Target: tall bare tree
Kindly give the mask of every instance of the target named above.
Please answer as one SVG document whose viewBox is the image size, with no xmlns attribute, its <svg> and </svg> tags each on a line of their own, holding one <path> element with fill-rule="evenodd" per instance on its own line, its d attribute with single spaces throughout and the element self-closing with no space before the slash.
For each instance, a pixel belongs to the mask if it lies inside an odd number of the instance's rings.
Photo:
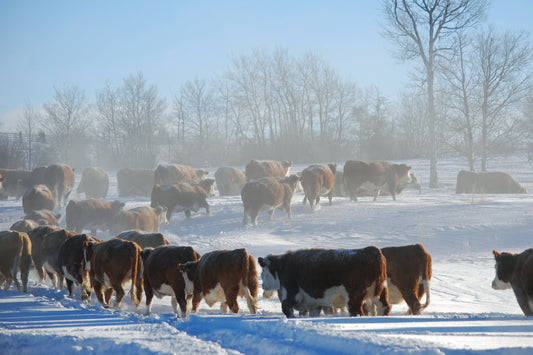
<svg viewBox="0 0 533 355">
<path fill-rule="evenodd" d="M 96 115 L 97 119 L 100 124 L 100 131 L 103 135 L 105 140 L 111 147 L 114 157 L 112 157 L 115 162 L 122 154 L 122 144 L 123 138 L 122 127 L 120 126 L 122 114 L 120 89 L 116 87 L 112 87 L 109 83 L 106 83 L 103 89 L 96 94 Z"/>
<path fill-rule="evenodd" d="M 518 110 L 516 105 L 521 103 L 528 93 L 531 87 L 532 72 L 529 66 L 532 58 L 532 54 L 529 40 L 524 32 L 515 33 L 507 32 L 503 34 L 498 34 L 490 28 L 477 36 L 475 43 L 475 51 L 477 55 L 476 66 L 479 70 L 479 74 L 481 86 L 480 91 L 481 125 L 482 134 L 481 138 L 482 150 L 481 170 L 486 172 L 490 141 L 488 140 L 508 139 L 510 132 L 517 127 L 518 122 L 508 110 L 514 108 Z"/>
<path fill-rule="evenodd" d="M 435 72 L 437 68 L 436 63 L 438 56 L 449 49 L 452 36 L 455 32 L 475 25 L 486 15 L 487 1 L 483 0 L 383 0 L 385 15 L 389 25 L 384 34 L 399 46 L 399 57 L 405 60 L 421 59 L 425 72 L 425 79 L 427 87 L 430 145 L 430 187 L 438 187 L 437 160 L 437 141 L 435 125 L 436 117 L 434 87 Z"/>
<path fill-rule="evenodd" d="M 31 170 L 33 167 L 33 139 L 38 122 L 39 119 L 35 110 L 29 99 L 27 99 L 24 105 L 23 111 L 23 115 L 17 124 L 17 128 L 27 137 L 27 169 Z"/>
</svg>

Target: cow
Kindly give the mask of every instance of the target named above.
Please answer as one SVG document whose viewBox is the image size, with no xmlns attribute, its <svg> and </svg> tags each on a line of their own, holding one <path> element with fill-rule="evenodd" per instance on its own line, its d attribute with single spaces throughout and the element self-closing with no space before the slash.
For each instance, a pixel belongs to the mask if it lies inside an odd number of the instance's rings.
<svg viewBox="0 0 533 355">
<path fill-rule="evenodd" d="M 80 286 L 80 296 L 82 301 L 90 301 L 92 289 L 88 273 L 83 266 L 84 262 L 83 249 L 83 244 L 86 242 L 101 242 L 97 239 L 83 234 L 79 234 L 66 239 L 59 248 L 57 259 L 57 264 L 60 278 L 65 278 L 65 279 L 70 297 L 73 297 L 73 284 Z"/>
<path fill-rule="evenodd" d="M 240 170 L 233 167 L 226 167 L 219 167 L 215 173 L 215 179 L 218 191 L 220 196 L 230 196 L 239 195 L 242 188 L 246 182 L 246 175 Z"/>
<path fill-rule="evenodd" d="M 37 222 L 31 219 L 22 219 L 24 220 L 15 221 L 17 222 L 13 223 L 9 229 L 12 230 L 21 232 L 28 233 L 32 230 L 40 226 L 41 225 Z"/>
<path fill-rule="evenodd" d="M 134 197 L 138 196 L 147 197 L 150 195 L 154 180 L 154 171 L 150 169 L 130 169 L 120 169 L 116 175 L 117 180 L 119 197 Z"/>
<path fill-rule="evenodd" d="M 32 247 L 30 239 L 26 233 L 12 230 L 5 231 L 0 231 L 0 285 L 5 282 L 4 289 L 7 290 L 10 288 L 12 282 L 14 281 L 16 286 L 19 291 L 27 292 L 27 287 L 29 271 L 31 264 L 31 252 Z M 17 275 L 19 269 L 21 274 L 22 288 L 18 280 Z"/>
<path fill-rule="evenodd" d="M 493 249 L 496 265 L 495 264 L 496 273 L 495 278 L 492 283 L 492 288 L 498 290 L 513 289 L 517 301 L 525 316 L 533 316 L 533 248 L 529 248 L 521 253 L 516 254 L 505 252 L 501 253 Z"/>
<path fill-rule="evenodd" d="M 190 166 L 177 164 L 159 164 L 154 172 L 154 185 L 164 185 L 173 184 L 181 182 L 189 182 L 196 183 L 202 180 L 207 176 L 208 172 L 204 170 L 198 169 L 196 170 Z"/>
<path fill-rule="evenodd" d="M 432 258 L 420 244 L 413 245 L 381 248 L 381 252 L 385 256 L 387 265 L 388 300 L 390 304 L 398 304 L 404 300 L 408 304 L 410 314 L 418 315 L 430 304 L 430 284 L 432 273 Z M 425 292 L 426 296 L 426 301 L 424 305 L 421 305 L 420 301 Z"/>
<path fill-rule="evenodd" d="M 44 239 L 45 235 L 53 231 L 61 229 L 56 226 L 43 225 L 45 226 L 40 226 L 32 230 L 28 233 L 32 244 L 32 258 L 37 272 L 39 277 L 39 281 L 42 282 L 44 281 L 46 275 L 44 267 L 44 264 L 42 252 L 42 246 Z"/>
<path fill-rule="evenodd" d="M 63 285 L 63 279 L 58 264 L 58 255 L 62 244 L 69 238 L 78 234 L 75 232 L 63 229 L 59 229 L 45 234 L 41 244 L 41 256 L 43 265 L 46 272 L 51 280 L 54 287 L 61 289 Z"/>
<path fill-rule="evenodd" d="M 24 219 L 32 220 L 37 222 L 41 225 L 52 225 L 56 226 L 59 225 L 59 220 L 61 217 L 61 213 L 54 213 L 53 211 L 46 209 L 39 209 L 31 212 L 25 215 Z"/>
<path fill-rule="evenodd" d="M 524 194 L 528 191 L 522 186 L 510 175 L 504 172 L 474 172 L 462 170 L 458 174 L 457 178 L 456 191 L 457 194 L 467 193 L 478 194 L 490 193 L 499 194 Z"/>
<path fill-rule="evenodd" d="M 44 184 L 41 184 L 30 187 L 24 194 L 22 200 L 23 210 L 26 215 L 36 210 L 44 209 L 51 210 L 55 209 L 55 201 L 54 196 L 51 190 Z"/>
<path fill-rule="evenodd" d="M 239 313 L 239 306 L 237 301 L 237 297 L 246 297 L 248 308 L 251 314 L 257 314 L 257 297 L 258 283 L 257 272 L 254 258 L 248 253 L 245 248 L 232 250 L 217 250 L 205 254 L 197 261 L 178 264 L 178 268 L 182 271 L 187 290 L 192 285 L 193 292 L 192 307 L 192 312 L 196 312 L 199 304 L 203 298 L 210 308 L 217 302 L 221 302 L 221 311 L 225 313 L 228 307 L 232 313 Z"/>
<path fill-rule="evenodd" d="M 344 172 L 342 171 L 336 170 L 335 175 L 335 183 L 334 196 L 337 197 L 347 197 L 348 195 L 344 183 Z"/>
<path fill-rule="evenodd" d="M 379 161 L 374 162 L 356 161 L 350 160 L 345 162 L 344 171 L 344 179 L 345 187 L 351 200 L 357 201 L 357 190 L 362 186 L 366 189 L 374 191 L 374 200 L 375 202 L 381 190 L 387 190 L 395 201 L 396 195 L 399 189 L 411 182 L 409 173 L 412 168 L 405 164 L 393 164 L 389 162 Z"/>
<path fill-rule="evenodd" d="M 115 296 L 114 308 L 118 309 L 125 295 L 123 284 L 131 280 L 131 298 L 132 302 L 136 307 L 140 304 L 143 290 L 141 248 L 136 243 L 116 238 L 107 241 L 98 243 L 99 242 L 84 241 L 83 246 L 84 264 L 85 270 L 89 272 L 90 279 L 99 303 L 105 308 L 110 307 L 110 300 L 114 290 Z"/>
<path fill-rule="evenodd" d="M 248 182 L 259 179 L 267 177 L 285 177 L 289 175 L 290 166 L 294 165 L 292 161 L 261 160 L 253 159 L 247 164 L 245 168 L 245 172 L 246 178 Z"/>
<path fill-rule="evenodd" d="M 0 199 L 4 199 L 10 197 L 14 197 L 19 200 L 23 195 L 26 190 L 31 186 L 29 176 L 30 178 L 31 170 L 7 169 L 0 169 L 0 175 L 3 179 L 2 184 L 3 189 L 0 193 Z"/>
<path fill-rule="evenodd" d="M 102 168 L 98 167 L 88 167 L 83 169 L 80 182 L 77 189 L 77 193 L 85 193 L 87 199 L 92 198 L 105 198 L 107 195 L 109 187 L 109 178 L 106 172 Z"/>
<path fill-rule="evenodd" d="M 185 215 L 188 220 L 191 216 L 191 211 L 197 212 L 201 208 L 205 208 L 207 216 L 211 214 L 207 201 L 207 197 L 212 195 L 215 181 L 212 179 L 205 179 L 197 183 L 190 183 L 184 182 L 168 185 L 155 185 L 152 190 L 151 199 L 151 207 L 163 206 L 167 208 L 166 217 L 169 222 L 174 211 L 179 212 L 184 211 Z"/>
<path fill-rule="evenodd" d="M 313 213 L 316 207 L 319 203 L 320 199 L 320 195 L 327 195 L 329 200 L 329 205 L 331 205 L 335 187 L 335 175 L 337 164 L 327 164 L 329 165 L 321 164 L 317 164 L 309 166 L 302 171 L 300 180 L 305 194 L 303 201 L 304 207 L 306 204 L 308 200 Z"/>
<path fill-rule="evenodd" d="M 123 202 L 117 200 L 113 201 L 108 201 L 97 199 L 91 199 L 87 200 L 79 201 L 70 200 L 66 208 L 66 223 L 67 229 L 76 231 L 77 233 L 81 233 L 85 229 L 89 229 L 92 235 L 96 235 L 97 229 L 104 230 L 109 230 L 115 217 L 120 213 L 125 205 Z"/>
<path fill-rule="evenodd" d="M 131 230 L 123 232 L 116 236 L 118 238 L 135 242 L 144 250 L 146 248 L 154 248 L 165 245 L 170 245 L 170 243 L 165 237 L 162 233 L 144 233 L 140 231 L 136 230 Z"/>
<path fill-rule="evenodd" d="M 191 283 L 186 284 L 184 277 L 178 268 L 178 265 L 199 260 L 201 255 L 190 246 L 161 246 L 154 249 L 148 248 L 143 250 L 144 272 L 143 277 L 147 311 L 148 316 L 151 312 L 153 296 L 160 298 L 167 296 L 171 296 L 171 302 L 174 313 L 179 315 L 182 319 L 187 313 L 188 304 L 192 301 L 193 291 Z M 180 313 L 178 313 L 178 303 L 180 308 Z"/>
<path fill-rule="evenodd" d="M 166 218 L 167 208 L 159 206 L 155 208 L 142 206 L 143 207 L 138 207 L 128 210 L 123 210 L 114 217 L 110 230 L 111 235 L 117 235 L 122 232 L 128 230 L 136 229 L 148 232 L 158 232 L 160 225 L 168 224 L 168 219 Z"/>
<path fill-rule="evenodd" d="M 244 209 L 243 221 L 243 225 L 247 225 L 249 216 L 253 225 L 257 225 L 257 218 L 260 211 L 265 210 L 269 212 L 269 219 L 272 220 L 275 208 L 287 211 L 288 217 L 292 219 L 291 202 L 295 187 L 299 180 L 295 174 L 288 177 L 279 179 L 270 177 L 246 183 L 241 192 L 241 197 Z"/>
<path fill-rule="evenodd" d="M 421 194 L 421 185 L 417 177 L 414 172 L 410 171 L 409 176 L 411 181 L 408 184 L 404 183 L 398 184 L 397 191 L 397 195 L 408 189 L 417 190 Z M 374 190 L 364 183 L 357 191 L 357 196 L 374 196 Z M 390 195 L 388 189 L 380 189 L 379 194 L 382 196 Z"/>
<path fill-rule="evenodd" d="M 44 176 L 44 184 L 46 184 L 52 192 L 54 196 L 56 207 L 63 207 L 66 203 L 75 183 L 75 179 L 74 170 L 66 164 L 52 164 L 47 167 Z"/>
<path fill-rule="evenodd" d="M 304 313 L 310 311 L 310 316 L 318 316 L 322 308 L 348 308 L 348 312 L 352 316 L 369 314 L 363 308 L 363 303 L 368 300 L 373 306 L 373 314 L 388 315 L 390 311 L 390 306 L 387 299 L 387 274 L 386 259 L 377 247 L 368 247 L 363 249 L 352 250 L 344 249 L 305 249 L 290 251 L 280 255 L 270 255 L 258 259 L 259 264 L 262 268 L 263 289 L 267 298 L 273 291 L 277 291 L 281 301 L 282 311 L 287 317 L 294 317 L 294 309 Z"/>
</svg>

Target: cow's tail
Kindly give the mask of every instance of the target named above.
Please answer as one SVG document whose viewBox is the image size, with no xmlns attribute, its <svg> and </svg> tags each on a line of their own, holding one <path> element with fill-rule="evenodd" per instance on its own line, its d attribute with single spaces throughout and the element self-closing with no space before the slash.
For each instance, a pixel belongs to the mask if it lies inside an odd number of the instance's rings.
<svg viewBox="0 0 533 355">
<path fill-rule="evenodd" d="M 22 238 L 18 238 L 20 244 L 18 252 L 15 257 L 13 262 L 12 269 L 12 274 L 11 276 L 13 280 L 14 281 L 18 291 L 21 291 L 21 286 L 18 281 L 17 276 L 19 266 L 24 246 L 24 244 Z M 11 285 L 5 285 L 8 287 Z"/>
<path fill-rule="evenodd" d="M 258 283 L 256 266 L 255 261 L 252 255 L 248 254 L 244 248 L 245 253 L 242 259 L 242 264 L 243 276 L 243 281 L 244 290 L 247 301 L 247 303 L 250 313 L 255 314 L 257 313 L 258 306 L 257 303 Z"/>
<path fill-rule="evenodd" d="M 142 298 L 144 265 L 141 255 L 141 250 L 139 247 L 135 247 L 135 256 L 133 261 L 132 259 L 132 271 L 131 275 L 132 279 L 131 298 L 132 302 L 135 306 L 139 306 Z"/>
<path fill-rule="evenodd" d="M 426 300 L 425 304 L 421 306 L 421 311 L 428 307 L 430 303 L 431 295 L 430 291 L 430 287 L 432 272 L 432 260 L 430 255 L 426 254 L 427 258 L 422 271 L 422 283 L 421 287 L 423 287 L 423 292 L 424 291 L 426 296 Z M 422 290 L 419 290 L 420 293 Z"/>
</svg>

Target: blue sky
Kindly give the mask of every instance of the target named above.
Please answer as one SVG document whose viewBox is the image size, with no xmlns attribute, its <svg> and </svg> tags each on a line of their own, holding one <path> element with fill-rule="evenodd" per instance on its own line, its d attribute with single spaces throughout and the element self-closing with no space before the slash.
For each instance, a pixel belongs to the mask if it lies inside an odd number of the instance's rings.
<svg viewBox="0 0 533 355">
<path fill-rule="evenodd" d="M 211 78 L 225 70 L 233 57 L 260 48 L 269 52 L 278 47 L 287 48 L 294 57 L 310 50 L 323 56 L 339 74 L 363 87 L 375 85 L 387 95 L 392 96 L 408 83 L 408 65 L 401 63 L 390 55 L 395 46 L 381 36 L 380 27 L 383 22 L 380 1 L 338 0 L 316 1 L 190 1 L 186 0 L 166 1 L 78 1 L 0 0 L 0 131 L 12 130 L 14 120 L 20 117 L 22 107 L 28 98 L 35 108 L 53 99 L 53 87 L 77 85 L 91 100 L 107 81 L 116 85 L 129 75 L 142 71 L 149 84 L 157 85 L 161 97 L 171 98 L 183 83 L 196 77 Z M 488 20 L 499 30 L 525 30 L 533 33 L 533 1 L 493 0 Z"/>
</svg>

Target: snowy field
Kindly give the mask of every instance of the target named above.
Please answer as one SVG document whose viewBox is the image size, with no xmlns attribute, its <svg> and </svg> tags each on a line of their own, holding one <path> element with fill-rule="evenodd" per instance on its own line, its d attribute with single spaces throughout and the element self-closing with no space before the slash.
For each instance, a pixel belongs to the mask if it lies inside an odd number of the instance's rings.
<svg viewBox="0 0 533 355">
<path fill-rule="evenodd" d="M 258 226 L 242 226 L 242 205 L 240 197 L 210 197 L 211 217 L 202 210 L 186 221 L 182 213 L 173 215 L 170 224 L 160 228 L 172 244 L 193 246 L 200 254 L 217 249 L 246 248 L 255 258 L 292 249 L 315 247 L 336 248 L 360 248 L 371 245 L 381 247 L 421 243 L 433 257 L 432 297 L 430 305 L 421 316 L 408 316 L 406 304 L 393 306 L 390 317 L 348 317 L 345 313 L 332 316 L 284 318 L 278 298 L 265 300 L 259 290 L 259 312 L 255 316 L 249 313 L 244 299 L 240 300 L 240 315 L 222 314 L 217 306 L 210 308 L 202 301 L 198 313 L 179 321 L 172 312 L 169 298 L 155 299 L 151 317 L 146 317 L 144 304 L 136 310 L 127 296 L 120 310 L 102 309 L 94 295 L 90 304 L 79 303 L 79 289 L 72 300 L 65 290 L 53 290 L 50 283 L 39 284 L 35 273 L 30 274 L 29 294 L 0 290 L 0 354 L 73 354 L 77 353 L 164 354 L 173 353 L 316 354 L 334 353 L 343 354 L 419 353 L 428 354 L 533 354 L 533 320 L 523 315 L 511 290 L 497 291 L 491 288 L 494 272 L 493 250 L 519 252 L 533 246 L 533 166 L 524 156 L 492 157 L 488 169 L 508 172 L 531 193 L 523 195 L 455 195 L 456 174 L 468 164 L 461 158 L 451 158 L 439 160 L 440 189 L 428 189 L 428 162 L 424 160 L 408 160 L 423 186 L 422 193 L 407 190 L 394 201 L 386 195 L 373 202 L 371 196 L 352 203 L 346 198 L 334 198 L 332 207 L 322 198 L 321 207 L 314 213 L 302 205 L 303 194 L 293 196 L 293 217 L 290 221 L 284 212 L 276 211 L 272 223 L 264 212 L 259 215 Z M 0 229 L 4 230 L 23 216 L 21 200 L 0 201 Z M 149 199 L 124 199 L 127 208 L 149 204 Z M 108 199 L 117 198 L 115 173 L 110 172 L 111 189 Z M 297 165 L 291 171 L 300 171 L 308 165 Z M 97 235 L 103 239 L 111 238 L 107 232 Z M 84 199 L 73 192 L 71 198 Z M 216 169 L 210 169 L 210 178 Z"/>
</svg>

